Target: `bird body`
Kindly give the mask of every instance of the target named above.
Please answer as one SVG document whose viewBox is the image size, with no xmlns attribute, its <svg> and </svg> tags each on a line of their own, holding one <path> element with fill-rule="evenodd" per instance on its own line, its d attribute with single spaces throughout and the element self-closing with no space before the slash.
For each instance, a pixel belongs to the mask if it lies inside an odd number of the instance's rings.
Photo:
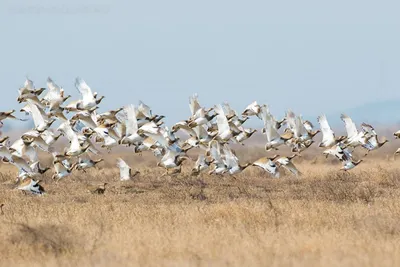
<svg viewBox="0 0 400 267">
<path fill-rule="evenodd" d="M 86 159 L 80 158 L 78 161 L 78 162 L 75 167 L 75 169 L 80 170 L 86 171 L 84 170 L 94 167 L 99 163 L 103 161 L 104 161 L 104 159 L 94 160 L 88 158 Z"/>
<path fill-rule="evenodd" d="M 40 180 L 35 180 L 30 178 L 21 182 L 17 187 L 17 189 L 22 190 L 22 191 L 37 195 L 43 195 L 45 192 L 44 188 L 39 184 L 42 181 Z"/>
<path fill-rule="evenodd" d="M 251 165 L 256 166 L 262 169 L 276 178 L 279 178 L 280 174 L 278 169 L 277 166 L 274 161 L 280 155 L 276 155 L 272 157 L 263 157 L 252 163 L 254 164 Z"/>
<path fill-rule="evenodd" d="M 343 167 L 340 169 L 346 171 L 350 170 L 354 168 L 364 160 L 361 159 L 357 161 L 349 160 L 348 160 L 343 163 Z"/>
</svg>

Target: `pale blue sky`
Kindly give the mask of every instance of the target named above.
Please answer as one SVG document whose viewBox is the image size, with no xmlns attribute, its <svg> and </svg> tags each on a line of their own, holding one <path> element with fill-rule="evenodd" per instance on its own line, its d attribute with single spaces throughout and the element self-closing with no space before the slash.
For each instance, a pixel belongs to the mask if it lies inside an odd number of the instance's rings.
<svg viewBox="0 0 400 267">
<path fill-rule="evenodd" d="M 70 93 L 77 97 L 77 92 L 73 85 L 75 76 L 81 76 L 93 89 L 106 97 L 101 106 L 103 110 L 137 102 L 139 98 L 152 107 L 155 112 L 167 115 L 169 124 L 189 116 L 188 97 L 196 91 L 199 95 L 201 103 L 208 106 L 228 100 L 233 107 L 241 110 L 253 100 L 269 104 L 278 117 L 288 108 L 306 114 L 329 113 L 378 100 L 400 98 L 400 28 L 399 3 L 395 1 L 290 1 L 241 1 L 227 0 L 177 1 L 173 0 L 143 1 L 70 0 L 66 1 L 43 0 L 33 1 L 1 0 L 0 5 L 1 56 L 0 73 L 2 100 L 2 110 L 19 107 L 16 102 L 17 90 L 27 75 L 39 86 L 45 86 L 46 77 L 50 76 Z"/>
</svg>

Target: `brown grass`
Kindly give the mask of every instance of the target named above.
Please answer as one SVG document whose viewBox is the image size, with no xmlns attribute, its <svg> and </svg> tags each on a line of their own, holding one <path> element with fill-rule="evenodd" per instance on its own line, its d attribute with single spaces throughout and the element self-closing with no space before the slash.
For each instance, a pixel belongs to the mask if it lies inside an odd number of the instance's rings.
<svg viewBox="0 0 400 267">
<path fill-rule="evenodd" d="M 340 163 L 307 153 L 294 161 L 305 175 L 298 180 L 289 176 L 274 180 L 255 168 L 249 168 L 235 178 L 209 176 L 191 177 L 185 174 L 175 177 L 160 177 L 164 170 L 153 167 L 154 163 L 136 155 L 124 158 L 143 174 L 135 181 L 119 182 L 113 159 L 86 173 L 77 173 L 57 183 L 50 180 L 51 172 L 45 175 L 43 184 L 48 194 L 41 197 L 25 195 L 13 189 L 9 182 L 14 178 L 15 170 L 8 165 L 2 165 L 0 179 L 0 204 L 4 203 L 4 215 L 0 215 L 0 266 L 247 266 L 400 266 L 400 170 L 396 168 L 399 163 L 389 158 L 387 162 L 384 155 L 371 155 L 356 169 L 348 173 L 338 171 Z M 105 182 L 110 184 L 104 195 L 94 195 L 86 192 L 86 185 Z M 243 150 L 241 158 L 245 161 L 257 159 L 263 152 Z M 190 166 L 186 165 L 183 172 L 188 173 Z"/>
</svg>

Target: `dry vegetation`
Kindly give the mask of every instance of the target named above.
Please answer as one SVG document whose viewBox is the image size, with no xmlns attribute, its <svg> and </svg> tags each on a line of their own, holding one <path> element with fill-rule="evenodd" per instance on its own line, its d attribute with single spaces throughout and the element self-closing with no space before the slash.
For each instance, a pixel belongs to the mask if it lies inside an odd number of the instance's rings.
<svg viewBox="0 0 400 267">
<path fill-rule="evenodd" d="M 400 266 L 400 171 L 397 167 L 400 162 L 385 156 L 385 152 L 371 155 L 359 167 L 348 173 L 337 171 L 341 163 L 308 153 L 294 161 L 305 175 L 299 179 L 287 177 L 272 179 L 256 168 L 249 168 L 235 178 L 209 176 L 191 177 L 185 174 L 175 177 L 159 177 L 162 173 L 145 154 L 142 158 L 137 155 L 124 158 L 143 174 L 135 181 L 119 182 L 112 154 L 107 162 L 86 173 L 77 173 L 57 183 L 50 180 L 51 174 L 46 174 L 43 184 L 48 194 L 40 197 L 25 195 L 11 188 L 15 170 L 7 165 L 1 165 L 0 188 L 0 204 L 4 202 L 3 213 L 0 217 L 0 266 L 242 266 Z M 104 195 L 94 195 L 86 192 L 86 185 L 107 182 L 109 186 Z M 253 160 L 265 153 L 255 149 L 240 151 L 243 161 Z M 190 165 L 183 170 L 188 173 Z"/>
</svg>

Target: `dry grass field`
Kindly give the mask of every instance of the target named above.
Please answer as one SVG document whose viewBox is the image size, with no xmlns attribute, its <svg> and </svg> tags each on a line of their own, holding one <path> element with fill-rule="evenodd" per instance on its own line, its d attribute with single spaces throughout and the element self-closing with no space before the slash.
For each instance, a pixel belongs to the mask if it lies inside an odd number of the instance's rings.
<svg viewBox="0 0 400 267">
<path fill-rule="evenodd" d="M 4 203 L 3 213 L 0 217 L 0 266 L 343 266 L 400 266 L 400 167 L 400 157 L 397 162 L 385 152 L 376 152 L 368 157 L 359 167 L 347 173 L 339 171 L 340 163 L 333 160 L 327 160 L 311 152 L 293 161 L 305 175 L 298 179 L 289 176 L 273 179 L 252 166 L 236 177 L 220 177 L 204 175 L 193 177 L 189 176 L 190 164 L 186 165 L 182 174 L 175 177 L 160 177 L 164 170 L 155 167 L 149 156 L 123 155 L 133 168 L 142 171 L 136 181 L 120 182 L 113 154 L 97 168 L 84 173 L 77 173 L 56 183 L 50 179 L 51 173 L 45 175 L 43 185 L 48 193 L 43 196 L 24 195 L 21 191 L 12 189 L 15 170 L 7 164 L 0 167 L 0 203 Z M 103 182 L 109 183 L 104 195 L 95 195 L 87 192 L 87 184 L 99 184 Z M 249 149 L 239 153 L 244 162 L 256 159 L 265 152 Z"/>
</svg>

